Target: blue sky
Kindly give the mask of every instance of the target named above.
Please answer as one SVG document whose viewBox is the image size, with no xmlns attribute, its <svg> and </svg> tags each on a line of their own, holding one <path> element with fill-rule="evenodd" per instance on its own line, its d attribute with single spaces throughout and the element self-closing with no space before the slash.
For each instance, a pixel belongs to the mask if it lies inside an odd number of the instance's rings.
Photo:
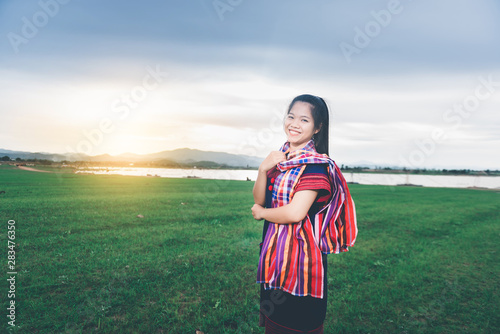
<svg viewBox="0 0 500 334">
<path fill-rule="evenodd" d="M 373 1 L 251 1 L 247 0 L 195 1 L 142 1 L 43 0 L 39 1 L 0 1 L 0 85 L 2 90 L 0 148 L 15 150 L 53 152 L 79 151 L 90 154 L 150 153 L 184 147 L 263 156 L 279 147 L 285 139 L 280 123 L 289 101 L 298 94 L 310 93 L 324 97 L 331 109 L 330 155 L 339 163 L 350 164 L 362 161 L 419 168 L 500 168 L 500 34 L 500 2 L 493 0 L 467 1 L 460 0 L 432 1 L 403 0 Z"/>
</svg>

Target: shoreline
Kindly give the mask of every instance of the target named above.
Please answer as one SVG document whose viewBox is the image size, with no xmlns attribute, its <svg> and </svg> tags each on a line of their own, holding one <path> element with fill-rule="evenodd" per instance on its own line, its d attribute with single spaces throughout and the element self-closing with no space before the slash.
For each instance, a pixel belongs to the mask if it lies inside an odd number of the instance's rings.
<svg viewBox="0 0 500 334">
<path fill-rule="evenodd" d="M 469 175 L 410 175 L 410 179 L 401 179 L 402 174 L 356 173 L 343 172 L 344 176 L 349 184 L 374 185 L 393 187 L 414 187 L 437 188 L 455 188 L 481 190 L 486 190 L 498 192 L 500 188 L 497 183 L 497 179 L 491 176 Z M 57 174 L 105 175 L 130 176 L 153 178 L 199 179 L 204 180 L 231 180 L 249 182 L 255 181 L 255 176 L 244 172 L 255 172 L 254 170 L 206 169 L 181 169 L 186 173 L 182 173 L 179 168 L 154 168 L 146 174 L 126 173 L 120 173 L 119 170 L 128 168 L 115 167 L 107 168 L 99 167 L 75 169 L 68 166 L 59 171 L 57 167 L 45 167 L 52 170 L 43 170 L 25 166 L 16 166 L 10 165 L 10 167 L 16 167 L 21 170 Z M 456 182 L 450 183 L 442 180 L 455 177 L 463 178 L 461 182 Z M 171 170 L 178 170 L 173 174 L 164 174 L 158 171 L 162 169 Z M 478 181 L 483 178 L 496 180 L 491 184 Z M 142 170 L 148 168 L 138 167 L 127 167 L 136 170 Z M 464 179 L 473 179 L 478 178 L 475 182 L 464 181 Z M 425 179 L 431 180 L 437 177 L 433 182 L 426 182 Z M 198 170 L 200 173 L 190 173 Z M 372 178 L 367 176 L 372 174 Z M 236 172 L 233 176 L 232 172 Z"/>
</svg>

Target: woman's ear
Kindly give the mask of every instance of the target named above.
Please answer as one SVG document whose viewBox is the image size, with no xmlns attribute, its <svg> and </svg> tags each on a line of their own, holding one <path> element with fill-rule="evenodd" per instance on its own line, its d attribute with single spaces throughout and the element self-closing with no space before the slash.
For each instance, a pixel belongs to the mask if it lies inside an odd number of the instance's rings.
<svg viewBox="0 0 500 334">
<path fill-rule="evenodd" d="M 318 128 L 314 133 L 315 134 L 319 133 L 321 131 L 322 123 L 321 123 Z"/>
</svg>

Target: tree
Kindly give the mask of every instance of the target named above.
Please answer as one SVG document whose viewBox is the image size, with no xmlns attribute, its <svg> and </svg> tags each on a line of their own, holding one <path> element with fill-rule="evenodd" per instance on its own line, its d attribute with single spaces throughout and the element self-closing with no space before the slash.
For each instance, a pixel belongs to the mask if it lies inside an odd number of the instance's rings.
<svg viewBox="0 0 500 334">
<path fill-rule="evenodd" d="M 8 156 L 3 156 L 0 160 L 3 161 L 11 161 L 10 157 Z"/>
</svg>

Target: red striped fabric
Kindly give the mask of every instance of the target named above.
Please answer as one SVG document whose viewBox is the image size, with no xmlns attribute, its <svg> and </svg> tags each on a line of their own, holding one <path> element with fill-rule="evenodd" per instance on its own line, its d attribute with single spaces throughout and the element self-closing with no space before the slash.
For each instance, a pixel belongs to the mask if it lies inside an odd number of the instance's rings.
<svg viewBox="0 0 500 334">
<path fill-rule="evenodd" d="M 281 172 L 275 179 L 272 195 L 272 207 L 278 207 L 288 204 L 292 199 L 301 175 L 307 164 L 328 164 L 328 179 L 330 186 L 331 200 L 313 217 L 306 216 L 303 221 L 292 224 L 275 224 L 270 222 L 263 242 L 259 261 L 257 283 L 264 283 L 265 289 L 281 289 L 294 295 L 301 296 L 309 295 L 316 298 L 323 298 L 323 275 L 322 254 L 337 253 L 348 251 L 348 247 L 354 244 L 357 234 L 355 207 L 345 180 L 338 166 L 327 155 L 317 154 L 312 140 L 304 148 L 290 153 L 287 161 L 280 163 L 277 167 Z M 284 153 L 288 150 L 289 146 L 287 142 L 281 149 Z"/>
<path fill-rule="evenodd" d="M 296 192 L 303 190 L 323 190 L 325 191 L 319 194 L 321 195 L 317 200 L 318 203 L 326 202 L 329 198 L 331 194 L 330 191 L 330 184 L 327 175 L 318 173 L 309 173 L 311 174 L 302 175 L 296 188 L 295 191 Z"/>
</svg>

